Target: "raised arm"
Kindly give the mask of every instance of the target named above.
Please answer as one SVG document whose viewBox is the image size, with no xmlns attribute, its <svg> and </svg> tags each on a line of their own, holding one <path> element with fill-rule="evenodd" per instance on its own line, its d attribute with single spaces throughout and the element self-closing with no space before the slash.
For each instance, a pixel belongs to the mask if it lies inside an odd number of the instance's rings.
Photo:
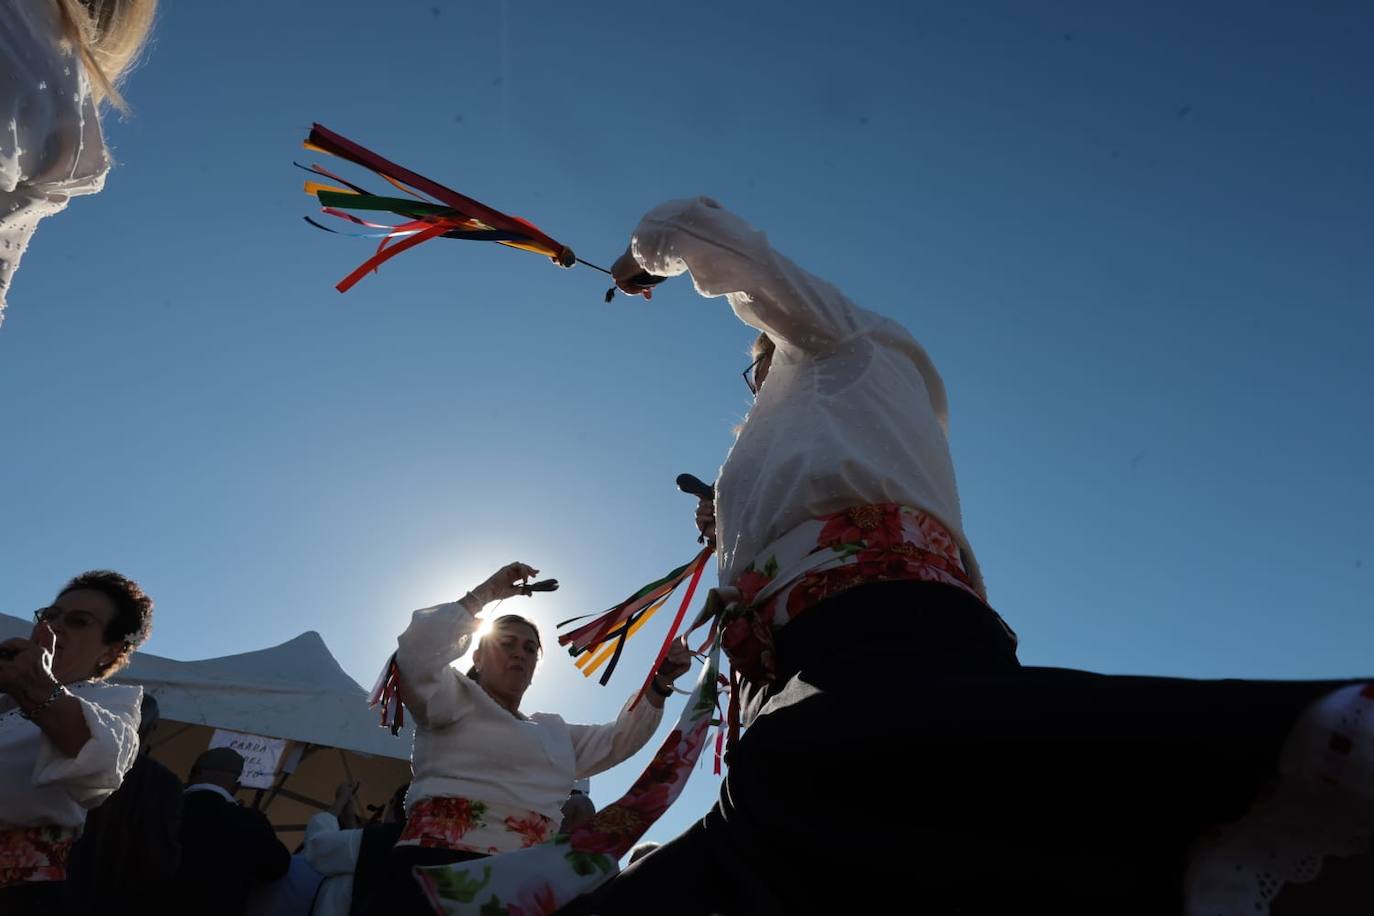
<svg viewBox="0 0 1374 916">
<path fill-rule="evenodd" d="M 459 719 L 465 704 L 464 695 L 466 686 L 460 682 L 460 676 L 450 664 L 465 654 L 478 624 L 474 614 L 481 607 L 467 596 L 460 600 L 438 605 L 413 612 L 410 624 L 398 639 L 396 658 L 400 671 L 401 699 L 420 724 L 432 728 L 451 724 Z"/>
<path fill-rule="evenodd" d="M 619 287 L 629 294 L 647 293 L 645 288 L 634 285 L 632 278 L 643 271 L 656 276 L 675 276 L 689 271 L 698 292 L 707 297 L 725 296 L 736 315 L 745 323 L 765 333 L 788 358 L 823 357 L 844 350 L 857 336 L 868 335 L 905 354 L 924 377 L 934 410 L 943 427 L 948 425 L 948 408 L 943 382 L 923 347 L 897 322 L 856 305 L 832 284 L 809 273 L 772 248 L 766 236 L 710 198 L 700 197 L 667 202 L 646 213 L 633 234 L 629 248 L 611 269 Z"/>
<path fill-rule="evenodd" d="M 400 673 L 402 699 L 420 724 L 432 728 L 452 724 L 460 718 L 467 704 L 466 693 L 479 688 L 452 668 L 451 663 L 465 654 L 478 627 L 477 615 L 489 602 L 529 592 L 523 583 L 538 573 L 524 563 L 511 563 L 501 569 L 459 600 L 415 611 L 408 627 L 399 637 L 396 657 Z"/>
<path fill-rule="evenodd" d="M 632 235 L 630 248 L 612 269 L 619 281 L 642 271 L 661 277 L 690 273 L 697 291 L 707 297 L 725 296 L 740 320 L 764 332 L 778 344 L 811 353 L 825 353 L 866 328 L 873 316 L 856 306 L 834 287 L 804 270 L 772 248 L 766 235 L 709 198 L 701 197 L 664 203 L 645 215 Z M 638 289 L 621 286 L 629 293 Z"/>
</svg>

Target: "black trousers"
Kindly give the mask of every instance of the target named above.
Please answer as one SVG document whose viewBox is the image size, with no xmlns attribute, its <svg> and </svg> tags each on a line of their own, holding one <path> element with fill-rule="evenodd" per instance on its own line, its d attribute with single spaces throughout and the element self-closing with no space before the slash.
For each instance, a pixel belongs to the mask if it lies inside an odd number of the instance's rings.
<svg viewBox="0 0 1374 916">
<path fill-rule="evenodd" d="M 856 588 L 819 605 L 778 633 L 779 686 L 758 698 L 761 709 L 735 750 L 717 805 L 686 833 L 645 857 L 596 893 L 565 908 L 566 913 L 747 915 L 900 911 L 1004 916 L 1036 905 L 1051 913 L 1158 916 L 1180 912 L 1183 875 L 1190 846 L 1202 829 L 1243 816 L 1257 793 L 1273 779 L 1280 748 L 1298 714 L 1315 699 L 1348 681 L 1270 682 L 1105 676 L 1076 670 L 1022 667 L 994 615 L 962 591 L 936 583 L 883 583 Z"/>
<path fill-rule="evenodd" d="M 360 911 L 367 916 L 433 916 L 433 911 L 411 872 L 414 867 L 449 864 L 486 857 L 481 854 L 456 850 L 410 846 L 392 846 L 368 898 L 362 902 Z M 359 912 L 359 902 L 354 900 L 353 912 Z"/>
<path fill-rule="evenodd" d="M 26 882 L 0 889 L 0 916 L 63 916 L 69 912 L 65 883 L 61 881 L 44 881 L 40 882 Z"/>
</svg>

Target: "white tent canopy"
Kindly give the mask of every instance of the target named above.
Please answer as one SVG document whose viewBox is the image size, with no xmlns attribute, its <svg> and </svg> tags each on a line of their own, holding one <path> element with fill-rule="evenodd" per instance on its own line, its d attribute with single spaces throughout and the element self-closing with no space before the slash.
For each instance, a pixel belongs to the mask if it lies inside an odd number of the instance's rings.
<svg viewBox="0 0 1374 916">
<path fill-rule="evenodd" d="M 192 759 L 207 747 L 214 729 L 224 729 L 291 741 L 276 785 L 265 800 L 260 792 L 255 800 L 281 830 L 297 830 L 312 811 L 332 802 L 334 786 L 343 781 L 362 781 L 359 802 L 379 804 L 409 777 L 410 735 L 393 736 L 378 725 L 378 713 L 366 707 L 366 691 L 342 670 L 317 632 L 308 631 L 278 646 L 239 654 L 196 661 L 180 661 L 138 652 L 113 681 L 139 685 L 157 698 L 162 720 L 151 741 L 153 756 L 186 779 Z M 32 623 L 0 613 L 0 638 L 29 635 Z"/>
<path fill-rule="evenodd" d="M 378 727 L 378 714 L 366 707 L 366 692 L 342 670 L 317 632 L 309 631 L 279 645 L 261 650 L 196 661 L 179 661 L 136 651 L 129 666 L 114 677 L 114 682 L 141 685 L 157 697 L 163 719 L 241 731 L 399 759 L 409 760 L 411 741 Z M 31 623 L 0 614 L 0 638 L 29 635 Z"/>
</svg>

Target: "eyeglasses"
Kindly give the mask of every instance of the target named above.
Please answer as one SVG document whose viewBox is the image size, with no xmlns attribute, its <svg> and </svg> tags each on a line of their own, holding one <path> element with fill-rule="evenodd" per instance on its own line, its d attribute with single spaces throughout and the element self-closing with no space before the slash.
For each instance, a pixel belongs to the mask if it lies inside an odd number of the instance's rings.
<svg viewBox="0 0 1374 916">
<path fill-rule="evenodd" d="M 751 393 L 757 395 L 760 386 L 755 380 L 758 367 L 771 354 L 765 353 L 757 357 L 742 373 L 745 382 Z"/>
<path fill-rule="evenodd" d="M 34 611 L 33 615 L 35 622 L 51 624 L 61 619 L 65 627 L 71 630 L 81 630 L 101 625 L 100 621 L 95 615 L 83 610 L 69 610 L 54 606 L 49 606 Z"/>
</svg>

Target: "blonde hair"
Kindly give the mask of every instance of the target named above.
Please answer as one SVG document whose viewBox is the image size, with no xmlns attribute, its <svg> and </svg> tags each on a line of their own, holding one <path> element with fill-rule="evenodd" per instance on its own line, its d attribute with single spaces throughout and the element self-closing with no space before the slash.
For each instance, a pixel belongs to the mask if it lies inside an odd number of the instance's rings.
<svg viewBox="0 0 1374 916">
<path fill-rule="evenodd" d="M 747 352 L 753 362 L 775 352 L 776 345 L 766 332 L 760 331 L 751 344 Z M 733 434 L 737 439 L 744 426 L 744 420 L 732 427 Z"/>
<path fill-rule="evenodd" d="M 61 17 L 64 35 L 74 48 L 88 72 L 96 102 L 107 101 L 122 112 L 127 112 L 128 107 L 117 86 L 142 50 L 155 18 L 157 0 L 56 0 Z"/>
</svg>

